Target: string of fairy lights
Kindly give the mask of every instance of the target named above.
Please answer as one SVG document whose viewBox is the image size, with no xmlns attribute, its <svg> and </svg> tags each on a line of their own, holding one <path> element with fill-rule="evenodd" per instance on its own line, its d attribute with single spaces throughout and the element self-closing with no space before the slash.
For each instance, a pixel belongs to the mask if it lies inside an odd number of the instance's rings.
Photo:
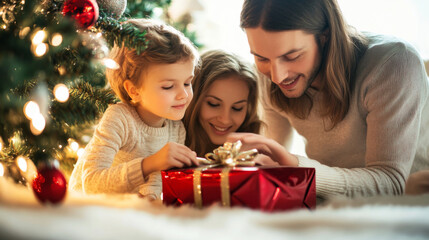
<svg viewBox="0 0 429 240">
<path fill-rule="evenodd" d="M 0 61 L 4 61 L 0 68 L 6 70 L 6 80 L 0 84 L 1 101 L 5 100 L 10 105 L 0 106 L 0 110 L 8 115 L 2 119 L 4 123 L 0 138 L 0 185 L 7 179 L 33 188 L 34 192 L 42 202 L 48 197 L 53 204 L 63 198 L 65 189 L 65 179 L 59 168 L 60 161 L 64 172 L 68 174 L 76 159 L 83 156 L 85 145 L 91 139 L 89 131 L 100 112 L 105 110 L 109 104 L 115 103 L 118 99 L 105 87 L 102 73 L 105 68 L 116 69 L 120 66 L 109 56 L 109 48 L 116 44 L 128 46 L 135 49 L 140 53 L 146 48 L 147 42 L 144 34 L 131 24 L 121 24 L 128 18 L 121 15 L 126 11 L 127 1 L 67 0 L 28 1 L 24 0 L 0 0 L 0 34 L 5 43 L 5 55 L 0 55 Z M 153 11 L 162 11 L 160 7 L 170 3 L 161 1 L 150 5 L 137 1 L 129 9 L 130 13 L 145 12 L 145 17 Z"/>
<path fill-rule="evenodd" d="M 19 155 L 14 161 L 15 164 L 13 164 L 7 167 L 2 163 L 0 161 L 0 177 L 12 177 L 17 182 L 26 185 L 31 184 L 34 179 L 37 175 L 37 168 L 32 160 L 27 157 Z M 70 155 L 78 158 L 82 156 L 84 152 L 84 147 L 80 146 L 78 142 L 71 138 L 68 138 L 68 144 L 64 150 Z M 3 141 L 0 138 L 0 154 L 2 153 L 4 145 Z M 57 160 L 53 162 L 56 168 L 59 168 L 59 164 Z M 12 144 L 13 143 L 20 140 L 14 138 L 11 139 Z M 59 148 L 61 149 L 64 147 L 59 144 Z"/>
<path fill-rule="evenodd" d="M 44 100 L 37 102 L 37 97 L 26 102 L 23 108 L 23 112 L 29 122 L 32 135 L 40 135 L 45 129 L 47 122 L 47 113 L 42 109 L 47 109 L 48 101 Z M 7 167 L 0 161 L 0 177 L 15 174 L 15 180 L 21 183 L 28 184 L 32 182 L 37 175 L 37 169 L 31 160 L 24 156 L 17 156 L 12 167 Z M 41 57 L 48 53 L 50 47 L 55 47 L 61 45 L 63 38 L 60 33 L 54 33 L 50 35 L 44 29 L 38 29 L 33 32 L 31 39 L 31 52 L 36 57 Z M 84 40 L 85 38 L 89 45 L 98 45 L 92 50 L 100 54 L 95 54 L 95 60 L 102 64 L 107 68 L 116 69 L 120 66 L 112 59 L 108 57 L 108 48 L 103 42 L 102 33 L 88 33 L 82 32 Z M 56 101 L 63 103 L 68 101 L 70 94 L 69 88 L 63 83 L 59 83 L 54 86 L 52 93 Z M 83 154 L 84 148 L 80 146 L 78 142 L 70 138 L 64 150 L 69 154 L 78 158 Z M 32 31 L 28 26 L 19 31 L 20 38 L 26 38 L 24 37 Z M 4 143 L 0 136 L 0 155 L 3 153 Z M 15 136 L 10 139 L 12 144 L 19 141 L 19 136 Z M 65 74 L 65 67 L 59 67 L 58 70 L 61 75 Z M 46 98 L 47 94 L 37 94 L 42 96 Z M 59 149 L 63 149 L 63 146 L 59 145 Z M 19 171 L 18 180 L 16 176 Z"/>
</svg>

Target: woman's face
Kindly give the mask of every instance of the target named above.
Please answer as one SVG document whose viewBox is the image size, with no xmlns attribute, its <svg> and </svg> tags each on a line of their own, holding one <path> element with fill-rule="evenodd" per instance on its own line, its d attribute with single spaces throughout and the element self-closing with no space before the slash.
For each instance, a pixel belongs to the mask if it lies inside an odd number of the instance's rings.
<svg viewBox="0 0 429 240">
<path fill-rule="evenodd" d="M 210 87 L 206 95 L 202 96 L 204 99 L 200 110 L 199 121 L 201 125 L 209 137 L 212 143 L 218 145 L 222 145 L 226 140 L 226 134 L 237 131 L 237 130 L 245 120 L 248 104 L 249 88 L 245 81 L 236 76 L 228 76 L 230 77 L 221 78 L 214 81 Z"/>
</svg>

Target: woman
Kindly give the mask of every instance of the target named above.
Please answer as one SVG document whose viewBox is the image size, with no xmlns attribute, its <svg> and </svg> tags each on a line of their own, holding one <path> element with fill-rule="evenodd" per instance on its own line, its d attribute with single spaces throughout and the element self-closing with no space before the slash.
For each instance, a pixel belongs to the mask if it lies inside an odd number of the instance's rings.
<svg viewBox="0 0 429 240">
<path fill-rule="evenodd" d="M 183 120 L 187 133 L 185 144 L 197 153 L 197 155 L 203 157 L 206 153 L 211 152 L 226 141 L 227 134 L 234 132 L 242 132 L 259 133 L 261 128 L 261 122 L 257 113 L 257 103 L 258 95 L 256 75 L 251 67 L 237 56 L 227 52 L 219 50 L 214 50 L 203 53 L 201 57 L 201 67 L 197 71 L 192 83 L 193 85 L 194 97 L 189 106 L 186 112 Z"/>
</svg>

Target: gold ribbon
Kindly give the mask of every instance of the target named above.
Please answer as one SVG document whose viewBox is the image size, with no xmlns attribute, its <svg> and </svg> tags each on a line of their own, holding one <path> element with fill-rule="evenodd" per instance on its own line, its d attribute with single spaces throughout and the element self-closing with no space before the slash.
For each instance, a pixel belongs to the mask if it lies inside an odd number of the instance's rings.
<svg viewBox="0 0 429 240">
<path fill-rule="evenodd" d="M 239 152 L 242 145 L 241 141 L 238 141 L 234 143 L 227 142 L 223 145 L 214 150 L 213 153 L 207 153 L 204 158 L 198 158 L 199 163 L 206 166 L 197 168 L 194 172 L 193 179 L 194 200 L 195 204 L 198 208 L 202 208 L 202 198 L 201 177 L 202 171 L 215 167 L 223 167 L 220 177 L 221 196 L 222 206 L 230 206 L 229 177 L 229 172 L 233 167 L 240 166 L 255 166 L 254 158 L 258 153 L 257 149 L 252 149 L 247 151 Z"/>
</svg>

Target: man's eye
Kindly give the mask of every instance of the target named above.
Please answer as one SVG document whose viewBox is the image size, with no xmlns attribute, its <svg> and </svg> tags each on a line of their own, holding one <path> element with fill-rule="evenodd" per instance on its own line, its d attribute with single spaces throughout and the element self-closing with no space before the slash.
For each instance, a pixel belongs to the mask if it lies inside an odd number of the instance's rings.
<svg viewBox="0 0 429 240">
<path fill-rule="evenodd" d="M 297 55 L 297 56 L 286 57 L 285 55 L 285 60 L 288 61 L 293 62 L 291 61 L 295 61 L 301 57 L 301 55 Z"/>
<path fill-rule="evenodd" d="M 257 61 L 262 62 L 267 62 L 268 60 L 269 59 L 257 57 Z"/>
<path fill-rule="evenodd" d="M 172 85 L 170 86 L 163 86 L 162 89 L 167 90 L 172 88 L 174 86 Z"/>
</svg>

